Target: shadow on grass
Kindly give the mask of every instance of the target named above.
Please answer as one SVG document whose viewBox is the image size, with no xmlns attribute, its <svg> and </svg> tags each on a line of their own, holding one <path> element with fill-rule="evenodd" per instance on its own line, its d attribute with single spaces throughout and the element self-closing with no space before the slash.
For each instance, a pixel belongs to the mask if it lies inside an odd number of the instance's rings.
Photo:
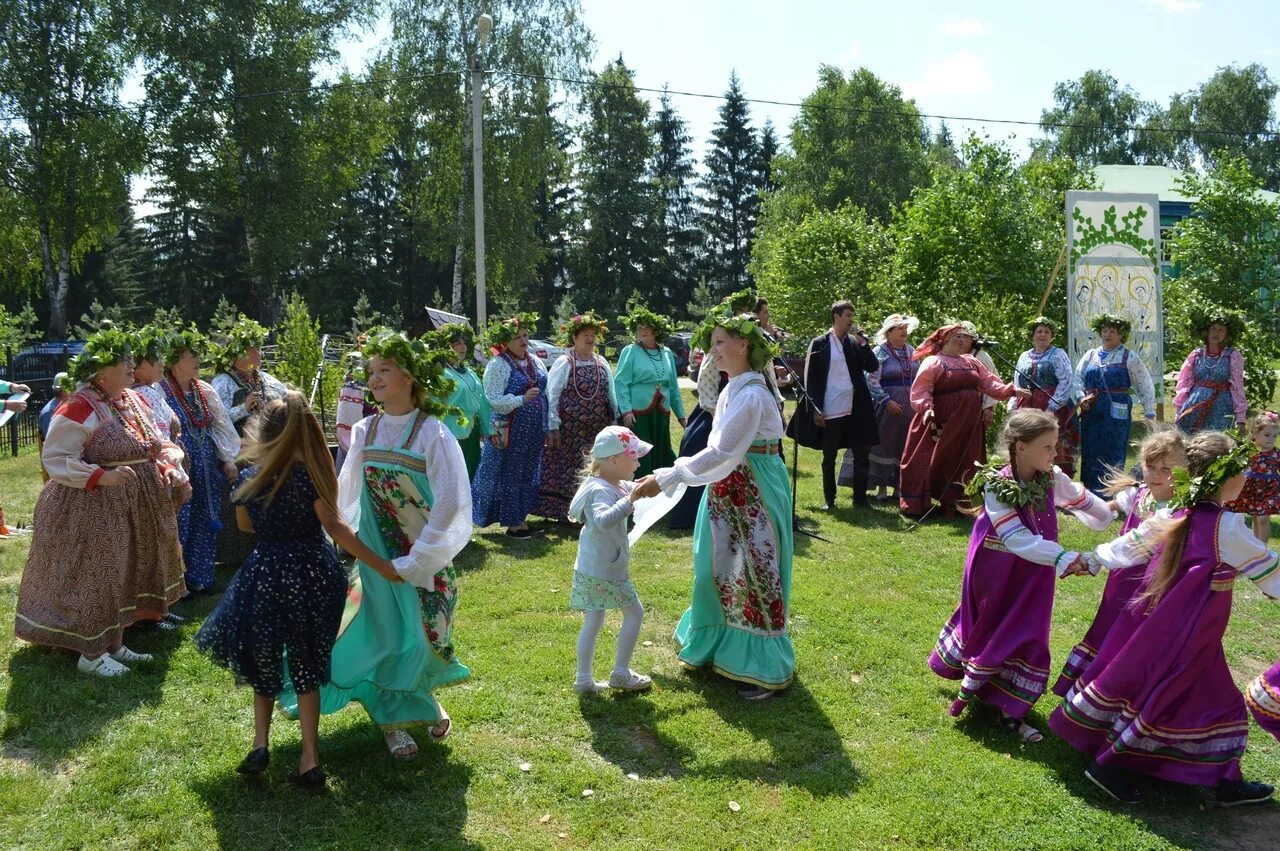
<svg viewBox="0 0 1280 851">
<path fill-rule="evenodd" d="M 322 765 L 329 777 L 329 791 L 311 794 L 293 786 L 286 778 L 297 766 L 299 742 L 273 747 L 271 765 L 261 779 L 246 779 L 234 773 L 235 763 L 226 764 L 218 776 L 192 781 L 191 788 L 205 801 L 222 848 L 241 849 L 324 847 L 329 848 L 385 847 L 389 848 L 474 849 L 482 847 L 463 838 L 468 812 L 466 798 L 473 771 L 453 755 L 447 745 L 434 745 L 419 735 L 420 755 L 412 761 L 394 761 L 389 755 L 376 728 L 368 723 L 327 735 L 322 724 L 319 747 Z M 289 723 L 277 718 L 274 727 Z"/>
<path fill-rule="evenodd" d="M 695 749 L 663 732 L 663 722 L 685 710 L 659 710 L 646 693 L 613 698 L 586 694 L 579 699 L 582 716 L 592 730 L 593 751 L 625 772 L 648 776 L 660 775 L 676 779 L 686 776 L 749 781 L 804 789 L 815 796 L 849 796 L 861 782 L 860 773 L 850 760 L 837 731 L 812 695 L 799 681 L 780 695 L 763 702 L 746 701 L 737 695 L 737 684 L 706 671 L 693 671 L 681 677 L 654 676 L 655 685 L 669 692 L 694 692 L 727 723 L 770 745 L 774 756 L 767 760 L 732 757 L 709 764 Z"/>
<path fill-rule="evenodd" d="M 124 644 L 132 649 L 154 655 L 154 662 L 133 664 L 131 673 L 119 679 L 107 679 L 81 673 L 76 669 L 77 655 L 71 652 L 22 644 L 10 661 L 8 671 L 11 682 L 5 704 L 5 721 L 0 736 L 6 749 L 21 749 L 28 760 L 50 770 L 101 731 L 140 707 L 160 705 L 170 656 L 183 641 L 183 633 L 133 627 L 125 631 Z"/>
<path fill-rule="evenodd" d="M 1122 813 L 1144 823 L 1151 832 L 1180 847 L 1195 848 L 1252 848 L 1275 847 L 1275 838 L 1280 830 L 1280 807 L 1275 802 L 1234 809 L 1216 808 L 1212 789 L 1164 781 L 1136 773 L 1132 775 L 1146 801 L 1138 805 L 1124 805 L 1113 801 L 1083 775 L 1090 759 L 1048 730 L 1048 719 L 1053 707 L 1037 706 L 1025 721 L 1044 733 L 1044 741 L 1022 745 L 1014 734 L 999 726 L 999 712 L 988 704 L 974 703 L 955 722 L 956 729 L 981 746 L 993 752 L 1036 763 L 1053 773 L 1070 794 L 1086 805 Z M 943 689 L 938 692 L 954 698 L 954 689 Z"/>
</svg>

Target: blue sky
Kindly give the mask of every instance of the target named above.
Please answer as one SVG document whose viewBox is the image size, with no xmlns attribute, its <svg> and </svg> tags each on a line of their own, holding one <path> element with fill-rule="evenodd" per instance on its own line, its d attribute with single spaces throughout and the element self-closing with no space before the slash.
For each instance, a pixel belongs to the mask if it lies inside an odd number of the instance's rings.
<svg viewBox="0 0 1280 851">
<path fill-rule="evenodd" d="M 1268 67 L 1272 80 L 1280 77 L 1280 3 L 1179 0 L 1114 0 L 1110 2 L 935 2 L 904 0 L 889 3 L 737 0 L 649 0 L 643 4 L 603 0 L 583 0 L 585 21 L 597 36 L 597 67 L 621 52 L 639 85 L 715 93 L 724 91 L 731 69 L 737 70 L 747 97 L 797 102 L 813 89 L 818 65 L 825 62 L 847 69 L 863 66 L 898 86 L 927 113 L 1035 120 L 1049 104 L 1055 82 L 1077 78 L 1090 68 L 1106 69 L 1145 99 L 1161 102 L 1208 79 L 1220 65 L 1259 63 Z M 715 121 L 716 102 L 679 97 L 674 101 L 701 143 Z M 948 121 L 957 137 L 971 129 L 998 139 L 1015 133 L 1014 147 L 1021 152 L 1037 129 Z M 791 107 L 752 105 L 756 118 L 771 117 L 783 135 L 796 111 Z"/>
</svg>

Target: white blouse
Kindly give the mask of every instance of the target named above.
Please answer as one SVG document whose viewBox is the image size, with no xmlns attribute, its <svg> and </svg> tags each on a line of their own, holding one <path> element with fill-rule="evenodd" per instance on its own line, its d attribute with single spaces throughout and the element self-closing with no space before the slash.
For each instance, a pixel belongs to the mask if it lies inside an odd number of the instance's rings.
<svg viewBox="0 0 1280 851">
<path fill-rule="evenodd" d="M 1131 388 L 1142 405 L 1146 418 L 1153 418 L 1156 413 L 1156 400 L 1155 389 L 1152 377 L 1148 369 L 1137 352 L 1128 349 L 1129 355 L 1126 364 Z M 1123 356 L 1124 346 L 1120 346 L 1109 352 L 1101 347 L 1088 350 L 1080 359 L 1076 367 L 1076 385 L 1083 390 L 1084 374 L 1092 359 L 1096 358 L 1099 364 L 1103 366 Z"/>
<path fill-rule="evenodd" d="M 448 566 L 469 541 L 472 533 L 471 492 L 464 457 L 457 441 L 444 424 L 434 417 L 428 417 L 407 449 L 423 457 L 434 500 L 426 523 L 407 555 L 390 560 L 397 572 L 408 582 L 418 587 L 432 587 L 432 579 L 441 570 Z M 375 418 L 367 416 L 353 427 L 350 447 L 339 476 L 338 508 L 340 513 L 353 528 L 358 530 L 360 521 L 360 500 L 364 487 L 363 456 L 368 430 Z M 383 415 L 372 443 L 384 447 L 402 445 L 415 412 L 403 415 Z"/>
<path fill-rule="evenodd" d="M 1049 540 L 1027 528 L 1020 518 L 1017 508 L 1001 502 L 990 489 L 984 492 L 984 508 L 991 523 L 993 532 L 1009 552 L 1029 562 L 1053 567 L 1060 577 L 1064 575 L 1067 568 L 1081 554 L 1064 549 L 1058 542 Z M 1055 466 L 1053 488 L 1055 505 L 1071 512 L 1090 529 L 1102 532 L 1115 517 L 1105 501 L 1095 496 L 1078 483 L 1074 482 Z"/>
<path fill-rule="evenodd" d="M 713 353 L 707 351 L 701 364 L 696 385 L 697 400 L 700 407 L 709 412 L 714 414 L 720 393 L 719 383 L 721 374 L 714 357 Z M 761 373 L 767 382 L 777 404 L 783 404 L 783 399 L 771 367 Z"/>
<path fill-rule="evenodd" d="M 777 404 L 761 373 L 749 371 L 731 379 L 717 401 L 714 420 L 706 448 L 693 456 L 677 458 L 674 466 L 656 470 L 655 475 L 664 492 L 671 496 L 679 483 L 691 486 L 710 484 L 727 476 L 745 457 L 753 442 L 757 440 L 780 440 L 785 431 Z"/>
<path fill-rule="evenodd" d="M 505 389 L 512 370 L 507 359 L 499 355 L 490 359 L 485 369 L 482 381 L 485 394 L 492 411 L 500 415 L 509 415 L 525 403 L 523 395 L 505 393 Z M 529 356 L 537 371 L 545 374 L 545 368 L 537 357 Z M 544 415 L 544 428 L 546 424 Z"/>
<path fill-rule="evenodd" d="M 1280 555 L 1270 549 L 1254 535 L 1245 516 L 1234 512 L 1224 512 L 1219 515 L 1217 535 L 1218 559 L 1221 563 L 1228 565 L 1255 583 L 1264 594 L 1271 598 L 1280 598 Z M 1161 526 L 1173 520 L 1172 514 L 1167 508 L 1158 510 L 1155 516 L 1120 538 L 1099 546 L 1093 555 L 1099 565 L 1110 569 L 1134 568 L 1147 565 L 1154 554 L 1155 546 L 1151 540 Z"/>
<path fill-rule="evenodd" d="M 571 351 L 564 356 L 557 358 L 548 373 L 547 383 L 548 425 L 549 430 L 558 430 L 561 424 L 559 416 L 559 404 L 560 398 L 567 388 L 572 372 L 570 358 L 574 359 L 579 366 L 591 366 L 593 363 L 604 370 L 607 382 L 607 391 L 609 407 L 615 420 L 620 417 L 613 373 L 611 368 L 605 359 L 597 355 L 593 355 L 594 360 L 585 361 L 577 358 Z"/>
<path fill-rule="evenodd" d="M 156 384 L 150 385 L 138 385 L 133 388 L 149 405 L 157 427 L 166 441 L 171 440 L 172 425 L 176 415 L 168 404 L 163 390 Z"/>
<path fill-rule="evenodd" d="M 218 394 L 207 381 L 197 380 L 202 390 L 212 418 L 208 429 L 220 461 L 225 464 L 234 462 L 239 454 L 241 447 L 241 439 L 235 430 L 226 408 Z"/>
</svg>

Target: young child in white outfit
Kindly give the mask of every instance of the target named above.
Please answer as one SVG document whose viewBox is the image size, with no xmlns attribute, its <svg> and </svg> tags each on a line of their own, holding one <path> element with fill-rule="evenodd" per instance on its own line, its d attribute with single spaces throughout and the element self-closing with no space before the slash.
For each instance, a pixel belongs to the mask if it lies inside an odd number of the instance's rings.
<svg viewBox="0 0 1280 851">
<path fill-rule="evenodd" d="M 642 691 L 651 687 L 651 679 L 631 670 L 629 664 L 638 639 L 644 611 L 629 575 L 628 520 L 638 499 L 658 495 L 659 488 L 652 475 L 635 482 L 630 480 L 639 466 L 639 459 L 653 448 L 625 427 L 608 426 L 597 435 L 580 485 L 567 511 L 570 519 L 582 525 L 569 606 L 586 614 L 577 644 L 577 671 L 574 690 L 581 695 L 611 688 L 628 691 Z M 618 637 L 615 666 L 608 682 L 595 681 L 592 669 L 595 646 L 608 609 L 622 609 L 623 621 Z"/>
</svg>

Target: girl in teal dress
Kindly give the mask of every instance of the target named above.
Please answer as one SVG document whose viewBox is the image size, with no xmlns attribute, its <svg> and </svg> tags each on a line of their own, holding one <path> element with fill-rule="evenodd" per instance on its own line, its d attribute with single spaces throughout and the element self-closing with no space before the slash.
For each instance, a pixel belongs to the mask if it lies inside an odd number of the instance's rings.
<svg viewBox="0 0 1280 851">
<path fill-rule="evenodd" d="M 441 401 L 449 392 L 443 377 L 444 354 L 387 329 L 377 329 L 364 348 L 368 388 L 383 411 L 353 427 L 351 448 L 339 477 L 338 509 L 372 551 L 390 561 L 403 582 L 391 582 L 358 561 L 331 659 L 331 681 L 321 688 L 320 711 L 330 714 L 357 700 L 383 730 L 388 748 L 397 758 L 413 758 L 419 749 L 406 728 L 425 725 L 432 740 L 440 741 L 451 731 L 451 721 L 432 693 L 438 688 L 467 678 L 470 672 L 455 656 L 451 639 L 457 593 L 457 576 L 451 561 L 471 538 L 470 494 L 464 459 L 457 441 L 438 417 L 449 411 Z M 288 681 L 279 701 L 286 712 L 295 716 L 298 702 Z"/>
<path fill-rule="evenodd" d="M 741 684 L 739 695 L 755 701 L 767 698 L 791 684 L 795 663 L 789 627 L 789 603 L 793 546 L 791 495 L 786 469 L 777 449 L 784 429 L 777 403 L 760 370 L 767 366 L 774 352 L 752 314 L 734 315 L 727 305 L 713 310 L 695 337 L 694 345 L 713 353 L 720 368 L 730 379 L 719 397 L 707 447 L 695 455 L 677 459 L 674 466 L 655 470 L 656 481 L 669 496 L 681 482 L 690 486 L 707 485 L 694 528 L 694 575 L 692 603 L 675 630 L 680 662 L 690 667 L 710 666 L 718 673 Z"/>
<path fill-rule="evenodd" d="M 445 376 L 455 385 L 447 404 L 459 412 L 447 414 L 443 420 L 451 432 L 458 440 L 464 456 L 469 480 L 473 479 L 480 461 L 482 441 L 494 435 L 490 406 L 479 378 L 469 364 L 475 344 L 474 331 L 468 323 L 448 323 L 430 334 L 433 343 L 451 352 L 453 356 L 445 370 Z"/>
</svg>

